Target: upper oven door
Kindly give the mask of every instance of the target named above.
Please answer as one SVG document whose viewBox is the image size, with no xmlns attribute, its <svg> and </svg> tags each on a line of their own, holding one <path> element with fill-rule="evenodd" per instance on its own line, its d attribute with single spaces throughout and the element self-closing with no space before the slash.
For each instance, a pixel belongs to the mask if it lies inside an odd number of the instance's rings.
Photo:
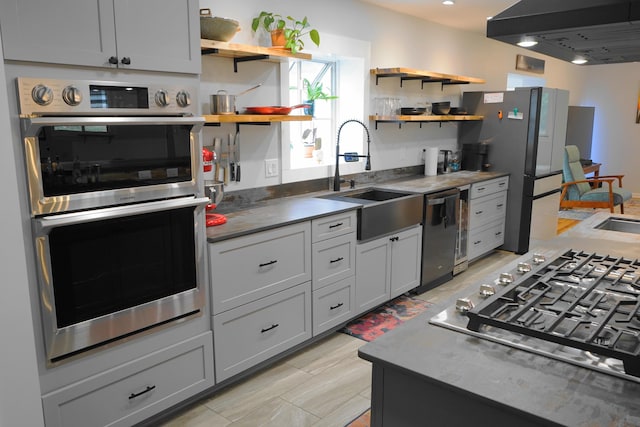
<svg viewBox="0 0 640 427">
<path fill-rule="evenodd" d="M 39 117 L 22 119 L 22 124 L 31 207 L 31 212 L 34 216 L 161 199 L 197 194 L 197 173 L 199 161 L 196 136 L 203 123 L 202 117 L 110 117 Z"/>
</svg>

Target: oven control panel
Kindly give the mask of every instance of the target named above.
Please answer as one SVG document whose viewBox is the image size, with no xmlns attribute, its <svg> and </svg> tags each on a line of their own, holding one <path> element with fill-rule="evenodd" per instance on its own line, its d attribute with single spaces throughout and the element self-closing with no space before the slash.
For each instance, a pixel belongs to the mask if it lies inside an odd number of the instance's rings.
<svg viewBox="0 0 640 427">
<path fill-rule="evenodd" d="M 195 115 L 197 106 L 192 97 L 197 95 L 197 87 L 183 87 L 171 84 L 146 84 L 106 81 L 72 80 L 29 78 L 20 77 L 16 79 L 20 114 L 25 116 L 34 115 L 115 115 L 119 114 L 134 115 L 164 115 L 168 114 Z"/>
</svg>

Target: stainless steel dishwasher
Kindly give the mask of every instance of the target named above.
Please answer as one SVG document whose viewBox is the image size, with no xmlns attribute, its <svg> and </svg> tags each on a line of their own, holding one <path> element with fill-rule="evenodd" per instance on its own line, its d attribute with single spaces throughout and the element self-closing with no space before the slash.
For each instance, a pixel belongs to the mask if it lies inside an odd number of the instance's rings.
<svg viewBox="0 0 640 427">
<path fill-rule="evenodd" d="M 453 277 L 458 226 L 460 189 L 453 189 L 426 195 L 424 213 L 421 285 L 419 291 L 431 289 L 449 280 Z"/>
</svg>

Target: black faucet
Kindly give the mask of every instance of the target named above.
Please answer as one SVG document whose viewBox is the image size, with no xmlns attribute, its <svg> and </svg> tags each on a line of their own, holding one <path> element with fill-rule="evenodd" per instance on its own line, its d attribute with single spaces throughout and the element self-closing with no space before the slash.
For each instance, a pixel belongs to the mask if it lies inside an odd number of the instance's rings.
<svg viewBox="0 0 640 427">
<path fill-rule="evenodd" d="M 336 150 L 336 159 L 334 179 L 333 187 L 333 191 L 340 191 L 340 186 L 339 159 L 341 157 L 345 157 L 345 155 L 341 155 L 339 147 L 340 145 L 340 134 L 343 126 L 350 122 L 355 122 L 361 125 L 365 129 L 367 136 L 367 155 L 349 155 L 349 157 L 366 158 L 365 170 L 371 170 L 370 157 L 370 136 L 369 131 L 366 125 L 362 122 L 353 118 L 342 123 L 339 128 L 337 137 Z"/>
</svg>

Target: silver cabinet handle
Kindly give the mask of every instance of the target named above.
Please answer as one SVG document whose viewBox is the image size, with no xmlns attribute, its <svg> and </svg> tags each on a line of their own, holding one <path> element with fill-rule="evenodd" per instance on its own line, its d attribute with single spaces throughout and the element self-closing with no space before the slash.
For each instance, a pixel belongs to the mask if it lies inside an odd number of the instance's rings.
<svg viewBox="0 0 640 427">
<path fill-rule="evenodd" d="M 338 303 L 338 304 L 334 306 L 330 306 L 330 310 L 333 310 L 341 307 L 345 304 L 341 303 Z"/>
<path fill-rule="evenodd" d="M 333 263 L 341 261 L 345 258 L 341 257 L 338 257 L 338 258 L 334 260 L 330 260 L 329 262 L 330 264 Z"/>
<path fill-rule="evenodd" d="M 329 229 L 339 227 L 343 225 L 343 224 L 344 223 L 340 222 L 335 224 L 329 225 Z"/>
</svg>

